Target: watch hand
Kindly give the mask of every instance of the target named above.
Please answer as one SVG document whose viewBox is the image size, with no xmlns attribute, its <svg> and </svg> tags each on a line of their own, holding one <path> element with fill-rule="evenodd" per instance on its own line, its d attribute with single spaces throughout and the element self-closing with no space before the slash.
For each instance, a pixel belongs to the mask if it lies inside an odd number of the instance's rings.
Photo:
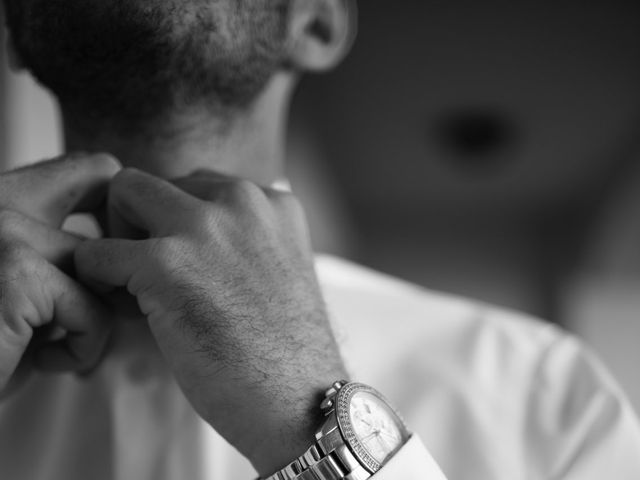
<svg viewBox="0 0 640 480">
<path fill-rule="evenodd" d="M 394 441 L 396 441 L 398 440 L 398 436 L 394 434 L 392 434 L 383 430 L 379 432 L 384 436 Z"/>
<path fill-rule="evenodd" d="M 379 436 L 380 431 L 378 430 L 376 430 L 374 431 L 368 435 L 362 438 L 361 437 L 361 441 L 365 441 L 370 438 L 375 436 Z"/>
</svg>

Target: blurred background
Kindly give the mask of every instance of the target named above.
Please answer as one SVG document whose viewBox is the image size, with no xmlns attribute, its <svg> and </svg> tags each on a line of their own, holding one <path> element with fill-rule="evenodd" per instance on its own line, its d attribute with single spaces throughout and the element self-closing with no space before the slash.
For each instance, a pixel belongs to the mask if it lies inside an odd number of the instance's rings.
<svg viewBox="0 0 640 480">
<path fill-rule="evenodd" d="M 345 257 L 433 289 L 447 291 L 531 313 L 573 331 L 598 351 L 640 410 L 640 381 L 635 372 L 640 360 L 640 173 L 640 3 L 629 0 L 560 1 L 432 0 L 421 2 L 389 2 L 365 0 L 360 2 L 360 35 L 348 60 L 332 74 L 304 79 L 294 102 L 289 150 L 291 184 L 306 206 L 316 249 Z M 56 154 L 61 148 L 56 112 L 50 98 L 25 75 L 10 73 L 4 58 L 0 78 L 0 146 L 3 169 Z"/>
</svg>

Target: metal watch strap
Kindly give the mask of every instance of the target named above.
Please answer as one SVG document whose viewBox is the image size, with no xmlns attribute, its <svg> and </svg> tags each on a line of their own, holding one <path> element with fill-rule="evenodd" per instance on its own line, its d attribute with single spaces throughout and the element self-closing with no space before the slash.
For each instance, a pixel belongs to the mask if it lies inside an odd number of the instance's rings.
<svg viewBox="0 0 640 480">
<path fill-rule="evenodd" d="M 321 429 L 316 435 L 316 442 L 302 455 L 285 467 L 263 480 L 365 480 L 371 477 L 370 473 L 365 469 L 351 452 L 342 437 L 335 415 L 330 415 L 333 411 L 334 406 L 333 402 L 340 388 L 345 385 L 347 381 L 338 381 L 327 391 L 321 406 L 327 418 Z"/>
<path fill-rule="evenodd" d="M 323 455 L 319 445 L 313 445 L 301 456 L 279 471 L 264 480 L 367 480 L 371 475 L 359 463 L 348 450 L 344 443 L 341 448 Z"/>
</svg>

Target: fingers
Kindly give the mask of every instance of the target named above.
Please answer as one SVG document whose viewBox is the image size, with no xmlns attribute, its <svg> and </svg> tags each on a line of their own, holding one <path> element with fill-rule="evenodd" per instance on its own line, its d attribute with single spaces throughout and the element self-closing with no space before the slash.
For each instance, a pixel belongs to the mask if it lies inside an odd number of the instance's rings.
<svg viewBox="0 0 640 480">
<path fill-rule="evenodd" d="M 106 154 L 87 155 L 83 154 L 69 155 L 8 172 L 0 176 L 0 208 L 11 209 L 53 226 L 59 227 L 64 219 L 72 212 L 88 211 L 98 207 L 105 197 L 108 182 L 121 167 L 114 158 Z"/>
<path fill-rule="evenodd" d="M 211 179 L 203 177 L 189 176 L 172 180 L 172 182 L 176 187 L 193 196 L 201 200 L 215 202 L 220 192 L 219 188 L 216 188 L 219 183 L 225 182 L 228 180 Z"/>
<path fill-rule="evenodd" d="M 4 245 L 0 257 L 0 290 L 2 294 L 0 305 L 0 390 L 11 379 L 33 336 L 35 330 L 45 326 L 51 326 L 64 333 L 63 337 L 51 345 L 45 346 L 43 352 L 49 352 L 57 359 L 54 363 L 65 368 L 79 371 L 88 369 L 98 360 L 108 338 L 110 327 L 110 315 L 108 309 L 95 297 L 83 287 L 27 247 Z"/>
<path fill-rule="evenodd" d="M 78 278 L 90 285 L 102 286 L 102 290 L 109 289 L 103 287 L 123 287 L 128 286 L 130 281 L 136 272 L 141 270 L 142 261 L 146 256 L 148 247 L 147 242 L 139 240 L 100 239 L 85 241 L 75 250 L 75 267 Z"/>
<path fill-rule="evenodd" d="M 247 200 L 256 199 L 256 195 L 269 200 L 273 207 L 285 211 L 288 217 L 296 219 L 304 218 L 301 207 L 296 198 L 291 192 L 286 182 L 277 182 L 269 188 L 259 186 L 242 179 L 207 170 L 199 170 L 190 175 L 172 180 L 173 185 L 189 194 L 201 200 L 212 203 L 220 203 L 233 199 L 238 200 L 242 203 Z"/>
<path fill-rule="evenodd" d="M 64 333 L 62 338 L 46 344 L 38 355 L 48 368 L 85 370 L 98 360 L 109 333 L 109 310 L 86 289 L 75 282 L 61 270 L 70 271 L 73 266 L 73 251 L 83 239 L 77 236 L 57 229 L 71 212 L 92 210 L 104 203 L 109 181 L 120 168 L 118 162 L 108 155 L 72 155 L 34 165 L 0 175 L 0 388 L 14 377 L 15 369 L 31 341 L 34 330 L 49 323 Z"/>
<path fill-rule="evenodd" d="M 282 196 L 291 195 L 279 188 L 268 188 L 260 186 L 244 179 L 208 170 L 199 170 L 189 175 L 172 180 L 175 186 L 192 196 L 204 201 L 217 204 L 221 207 L 251 204 L 259 204 L 266 199 L 277 200 Z"/>
<path fill-rule="evenodd" d="M 125 169 L 114 177 L 110 187 L 109 196 L 109 209 L 134 227 L 143 229 L 154 236 L 162 235 L 174 224 L 181 222 L 185 216 L 189 216 L 200 207 L 196 200 L 170 183 L 166 181 L 134 169 Z"/>
<path fill-rule="evenodd" d="M 46 260 L 66 272 L 71 272 L 73 265 L 73 251 L 83 241 L 82 237 L 55 228 L 14 211 L 2 210 L 0 214 L 0 239 L 5 243 L 20 243 L 28 246 L 34 250 Z"/>
</svg>

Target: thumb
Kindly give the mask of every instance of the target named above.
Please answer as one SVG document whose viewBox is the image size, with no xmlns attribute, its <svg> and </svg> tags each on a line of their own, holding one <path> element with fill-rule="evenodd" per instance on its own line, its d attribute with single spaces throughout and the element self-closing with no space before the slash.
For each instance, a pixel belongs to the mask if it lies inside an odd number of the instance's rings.
<svg viewBox="0 0 640 480">
<path fill-rule="evenodd" d="M 105 200 L 108 182 L 121 168 L 119 162 L 113 157 L 107 154 L 84 154 L 78 153 L 59 157 L 48 161 L 41 162 L 8 172 L 0 176 L 0 208 L 13 210 L 58 228 L 70 213 L 94 210 Z"/>
</svg>

